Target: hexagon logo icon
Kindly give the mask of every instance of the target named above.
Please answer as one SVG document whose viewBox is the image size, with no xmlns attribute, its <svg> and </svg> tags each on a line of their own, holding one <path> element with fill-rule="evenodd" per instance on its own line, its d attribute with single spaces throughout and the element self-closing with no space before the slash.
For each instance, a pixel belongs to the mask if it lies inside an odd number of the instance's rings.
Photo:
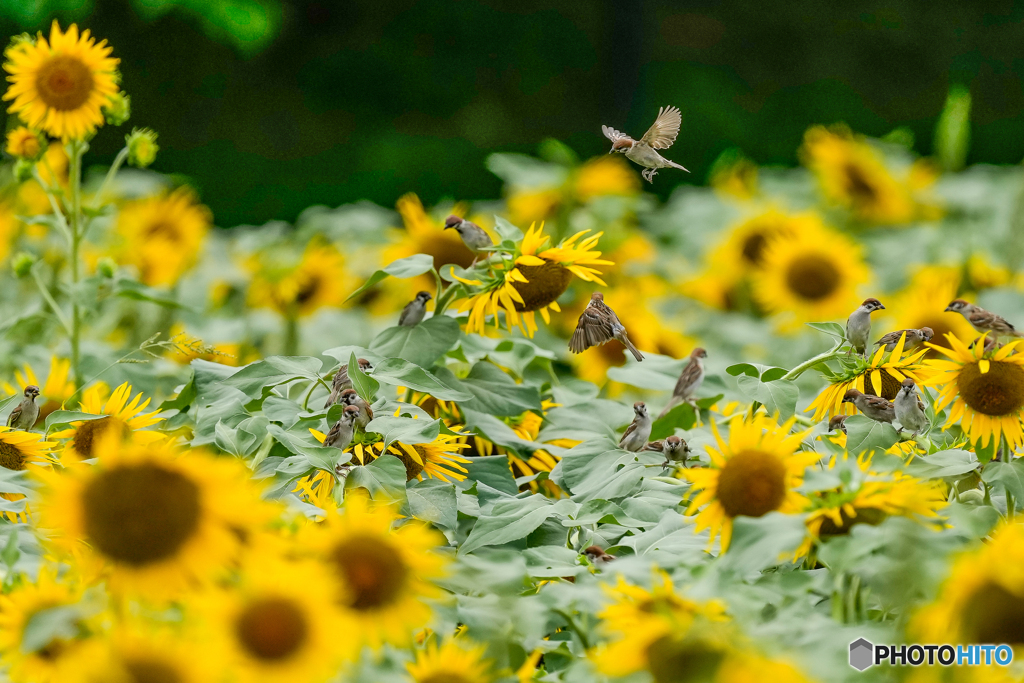
<svg viewBox="0 0 1024 683">
<path fill-rule="evenodd" d="M 863 638 L 858 639 L 849 644 L 849 665 L 859 671 L 863 671 L 873 665 L 873 644 Z"/>
</svg>

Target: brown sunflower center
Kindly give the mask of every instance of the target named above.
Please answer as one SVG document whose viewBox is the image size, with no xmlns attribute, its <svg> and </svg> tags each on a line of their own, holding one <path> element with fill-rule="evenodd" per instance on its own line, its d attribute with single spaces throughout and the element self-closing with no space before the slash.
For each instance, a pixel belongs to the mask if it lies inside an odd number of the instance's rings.
<svg viewBox="0 0 1024 683">
<path fill-rule="evenodd" d="M 26 468 L 27 456 L 16 446 L 6 442 L 0 441 L 0 466 L 10 470 L 23 470 Z"/>
<path fill-rule="evenodd" d="M 991 361 L 989 371 L 983 374 L 977 362 L 965 364 L 960 371 L 957 381 L 959 393 L 967 405 L 975 411 L 989 416 L 1000 417 L 1018 413 L 1024 406 L 1024 368 L 1016 364 L 999 361 Z"/>
<path fill-rule="evenodd" d="M 756 232 L 751 234 L 744 240 L 741 252 L 744 259 L 750 264 L 758 266 L 762 263 L 763 255 L 767 240 L 766 236 L 760 232 Z"/>
<path fill-rule="evenodd" d="M 297 304 L 302 305 L 313 299 L 322 288 L 322 282 L 318 276 L 310 275 L 303 281 L 296 294 L 295 300 Z"/>
<path fill-rule="evenodd" d="M 419 683 L 473 683 L 475 682 L 459 674 L 448 672 L 439 672 L 430 675 L 424 678 L 420 679 Z"/>
<path fill-rule="evenodd" d="M 183 683 L 183 678 L 179 671 L 167 663 L 155 660 L 143 659 L 132 659 L 124 662 L 124 668 L 129 675 L 130 679 L 129 683 Z"/>
<path fill-rule="evenodd" d="M 122 436 L 127 437 L 132 430 L 121 420 L 112 416 L 107 416 L 98 419 L 87 421 L 76 428 L 72 443 L 75 451 L 84 459 L 95 458 L 98 454 L 94 453 L 94 447 L 99 438 L 110 428 L 116 425 L 121 427 Z"/>
<path fill-rule="evenodd" d="M 954 329 L 946 322 L 939 318 L 934 319 L 925 319 L 917 321 L 916 327 L 920 328 L 925 327 L 930 327 L 933 331 L 933 335 L 930 343 L 946 348 L 951 348 L 948 340 L 946 336 L 947 333 L 953 333 Z M 943 354 L 933 349 L 929 349 L 924 358 L 946 358 Z M 949 313 L 946 315 L 959 315 L 957 314 Z"/>
<path fill-rule="evenodd" d="M 247 606 L 238 616 L 235 622 L 235 633 L 245 652 L 256 659 L 271 662 L 287 659 L 299 651 L 307 640 L 309 628 L 307 618 L 303 611 L 290 600 L 282 598 L 271 597 L 258 600 Z"/>
<path fill-rule="evenodd" d="M 851 528 L 858 524 L 865 524 L 876 526 L 886 519 L 887 515 L 883 512 L 874 508 L 856 509 L 856 516 L 852 517 L 844 510 L 840 511 L 842 525 L 837 525 L 831 518 L 825 517 L 819 531 L 819 536 L 824 538 L 848 534 Z"/>
<path fill-rule="evenodd" d="M 801 298 L 811 301 L 817 301 L 828 297 L 836 290 L 840 283 L 840 274 L 836 267 L 831 261 L 817 254 L 807 254 L 798 257 L 791 262 L 786 273 L 786 282 L 788 289 Z"/>
<path fill-rule="evenodd" d="M 148 225 L 145 230 L 145 236 L 148 238 L 161 238 L 171 242 L 177 243 L 181 241 L 181 233 L 177 225 L 169 221 L 159 220 Z"/>
<path fill-rule="evenodd" d="M 962 617 L 963 634 L 968 643 L 989 644 L 1000 644 L 1004 643 L 1016 646 L 1024 644 L 1024 598 L 1011 593 L 1001 586 L 988 582 L 979 587 L 968 602 Z"/>
<path fill-rule="evenodd" d="M 844 175 L 846 182 L 846 188 L 848 193 L 853 200 L 858 203 L 866 203 L 874 201 L 877 195 L 876 189 L 862 169 L 855 164 L 850 163 L 844 167 Z"/>
<path fill-rule="evenodd" d="M 399 447 L 395 449 L 399 452 L 391 452 L 390 454 L 395 455 L 405 465 L 407 476 L 407 481 L 411 481 L 424 471 L 424 466 L 415 460 L 401 448 Z M 412 446 L 420 456 L 424 463 L 427 461 L 427 456 L 419 446 Z"/>
<path fill-rule="evenodd" d="M 517 268 L 529 282 L 513 282 L 512 286 L 519 293 L 523 300 L 523 304 L 516 303 L 515 307 L 518 312 L 538 311 L 556 301 L 566 290 L 572 279 L 572 274 L 569 269 L 558 263 L 551 261 L 547 261 L 541 266 L 518 265 Z"/>
<path fill-rule="evenodd" d="M 69 111 L 76 110 L 87 102 L 94 88 L 94 78 L 88 66 L 79 59 L 68 55 L 57 55 L 46 61 L 39 70 L 36 79 L 36 88 L 42 101 L 47 107 L 61 111 Z"/>
<path fill-rule="evenodd" d="M 409 568 L 399 552 L 389 541 L 370 535 L 356 535 L 337 545 L 330 557 L 348 592 L 347 604 L 350 608 L 361 611 L 368 611 L 388 607 L 401 596 L 409 575 Z"/>
<path fill-rule="evenodd" d="M 728 516 L 732 517 L 739 516 L 759 517 L 780 507 L 785 499 L 786 491 L 785 479 L 786 467 L 779 457 L 773 454 L 756 450 L 747 450 L 739 453 L 728 460 L 719 475 L 718 498 Z"/>
<path fill-rule="evenodd" d="M 450 230 L 443 233 L 443 237 L 432 236 L 428 239 L 422 240 L 418 245 L 418 251 L 432 256 L 434 260 L 434 266 L 440 273 L 442 266 L 448 264 L 454 264 L 462 268 L 468 268 L 474 261 L 476 257 L 462 242 L 455 230 Z"/>
<path fill-rule="evenodd" d="M 681 642 L 669 636 L 664 636 L 650 643 L 646 650 L 648 668 L 655 683 L 697 683 L 703 681 L 715 680 L 716 674 L 723 660 L 723 653 L 712 649 L 697 642 Z"/>
<path fill-rule="evenodd" d="M 199 486 L 182 474 L 151 463 L 119 466 L 96 474 L 81 494 L 85 531 L 92 545 L 108 558 L 134 566 L 142 566 L 173 557 L 198 529 L 202 513 Z"/>
<path fill-rule="evenodd" d="M 891 401 L 895 399 L 901 387 L 901 380 L 898 380 L 884 369 L 880 370 L 881 392 L 874 385 L 874 381 L 869 370 L 864 376 L 865 382 L 864 394 L 879 396 Z"/>
</svg>

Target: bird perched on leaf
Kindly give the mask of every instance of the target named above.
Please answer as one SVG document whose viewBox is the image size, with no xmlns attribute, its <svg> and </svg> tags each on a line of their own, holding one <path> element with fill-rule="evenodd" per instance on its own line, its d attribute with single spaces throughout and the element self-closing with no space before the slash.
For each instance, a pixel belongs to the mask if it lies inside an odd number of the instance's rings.
<svg viewBox="0 0 1024 683">
<path fill-rule="evenodd" d="M 428 292 L 424 291 L 420 291 L 416 296 L 414 300 L 407 304 L 400 315 L 398 326 L 404 326 L 413 327 L 419 324 L 423 320 L 426 313 L 426 304 L 434 297 Z"/>
<path fill-rule="evenodd" d="M 359 412 L 356 420 L 356 424 L 361 430 L 365 430 L 369 422 L 373 420 L 373 413 L 372 409 L 369 405 L 353 388 L 345 389 L 341 394 L 339 402 L 349 406 L 355 406 Z"/>
<path fill-rule="evenodd" d="M 475 254 L 478 254 L 487 248 L 495 246 L 492 239 L 481 227 L 456 215 L 451 215 L 446 218 L 444 230 L 455 229 L 466 247 Z"/>
<path fill-rule="evenodd" d="M 608 553 L 601 547 L 596 545 L 591 545 L 584 550 L 584 554 L 591 563 L 596 565 L 608 563 L 616 558 L 614 556 Z"/>
<path fill-rule="evenodd" d="M 896 416 L 893 403 L 881 397 L 865 394 L 855 389 L 849 389 L 844 396 L 842 403 L 853 403 L 862 414 L 875 421 L 892 424 Z"/>
<path fill-rule="evenodd" d="M 979 332 L 991 332 L 994 337 L 1008 336 L 1019 337 L 1024 336 L 1024 332 L 1018 332 L 1013 325 L 1000 316 L 962 299 L 955 299 L 943 310 L 947 312 L 954 312 L 959 313 Z"/>
<path fill-rule="evenodd" d="M 906 335 L 904 350 L 909 350 L 924 343 L 931 341 L 934 334 L 933 330 L 929 327 L 924 327 L 919 329 L 912 328 L 890 332 L 884 335 L 875 342 L 874 346 L 884 346 L 886 351 L 892 351 L 895 347 L 904 332 Z"/>
<path fill-rule="evenodd" d="M 326 436 L 323 442 L 324 446 L 332 447 L 344 450 L 351 444 L 354 432 L 354 424 L 359 414 L 359 408 L 350 405 L 345 408 L 341 418 L 334 425 Z"/>
<path fill-rule="evenodd" d="M 894 401 L 895 415 L 901 426 L 900 430 L 909 429 L 913 431 L 912 438 L 928 427 L 929 423 L 925 410 L 925 406 L 918 393 L 915 381 L 909 377 L 904 379 Z"/>
<path fill-rule="evenodd" d="M 681 113 L 677 107 L 661 107 L 654 123 L 640 140 L 635 140 L 626 134 L 607 126 L 602 126 L 602 133 L 614 143 L 609 153 L 618 152 L 625 154 L 627 158 L 645 168 L 642 174 L 647 181 L 653 183 L 653 177 L 659 168 L 675 168 L 689 172 L 685 167 L 661 156 L 656 150 L 670 148 L 679 133 L 681 122 Z"/>
<path fill-rule="evenodd" d="M 644 402 L 634 402 L 634 409 L 635 417 L 622 436 L 619 443 L 619 447 L 632 452 L 636 452 L 641 450 L 646 446 L 651 433 L 652 426 L 652 422 Z"/>
<path fill-rule="evenodd" d="M 875 311 L 886 309 L 876 298 L 868 298 L 849 316 L 846 327 L 846 336 L 852 350 L 856 350 L 859 354 L 864 355 L 870 337 L 871 323 L 870 314 Z"/>
<path fill-rule="evenodd" d="M 591 299 L 587 307 L 579 318 L 577 326 L 569 342 L 569 348 L 572 353 L 579 353 L 591 347 L 601 345 L 613 339 L 617 340 L 624 344 L 638 362 L 645 358 L 629 339 L 625 329 L 612 309 L 604 303 L 603 296 L 600 292 L 596 292 L 591 295 Z"/>
<path fill-rule="evenodd" d="M 27 430 L 31 430 L 38 418 L 39 414 L 39 408 L 34 399 L 40 395 L 40 390 L 38 386 L 34 385 L 29 385 L 24 388 L 23 394 L 24 398 L 12 411 L 9 416 L 7 422 L 7 426 L 16 429 Z"/>
<path fill-rule="evenodd" d="M 675 386 L 669 402 L 658 416 L 659 419 L 664 416 L 673 408 L 683 402 L 692 400 L 696 392 L 703 382 L 705 375 L 703 360 L 708 356 L 703 348 L 697 347 L 691 352 L 688 364 L 683 368 Z"/>
<path fill-rule="evenodd" d="M 681 464 L 684 468 L 690 452 L 687 442 L 676 435 L 672 435 L 667 437 L 664 441 L 657 441 L 651 442 L 647 445 L 645 450 L 661 453 L 666 457 L 663 466 L 667 467 L 671 463 Z"/>
<path fill-rule="evenodd" d="M 348 371 L 348 365 L 347 363 L 340 366 L 334 376 L 331 391 L 327 400 L 324 405 L 324 409 L 328 409 L 339 400 L 342 391 L 353 387 Z M 374 368 L 367 359 L 359 358 L 357 361 L 360 369 L 365 373 L 370 371 Z"/>
</svg>

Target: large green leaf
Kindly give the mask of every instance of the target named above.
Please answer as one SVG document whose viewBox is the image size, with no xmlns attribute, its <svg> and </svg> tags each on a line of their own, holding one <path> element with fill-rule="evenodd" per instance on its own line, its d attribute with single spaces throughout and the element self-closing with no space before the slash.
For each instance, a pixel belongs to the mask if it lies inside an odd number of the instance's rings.
<svg viewBox="0 0 1024 683">
<path fill-rule="evenodd" d="M 394 261 L 383 269 L 375 271 L 366 282 L 347 297 L 346 302 L 357 297 L 389 276 L 397 277 L 401 279 L 414 277 L 433 270 L 433 257 L 427 254 L 415 254 L 415 255 Z"/>
<path fill-rule="evenodd" d="M 385 415 L 374 419 L 366 427 L 366 432 L 375 432 L 381 434 L 385 440 L 382 448 L 386 449 L 392 442 L 397 441 L 408 444 L 415 444 L 428 443 L 434 441 L 440 432 L 441 420 L 423 420 L 400 416 Z"/>
<path fill-rule="evenodd" d="M 363 371 L 359 365 L 355 352 L 351 352 L 346 370 L 355 390 L 359 396 L 369 403 L 373 402 L 380 385 L 375 379 Z"/>
<path fill-rule="evenodd" d="M 795 412 L 799 392 L 796 385 L 790 380 L 777 379 L 773 381 L 766 381 L 742 373 L 737 379 L 737 384 L 740 390 L 750 398 L 763 404 L 770 413 L 778 412 L 781 420 L 789 419 Z"/>
<path fill-rule="evenodd" d="M 536 387 L 517 383 L 493 363 L 482 361 L 474 365 L 467 377 L 457 381 L 459 387 L 472 394 L 473 400 L 466 402 L 467 407 L 473 410 L 497 416 L 517 416 L 528 410 L 542 411 L 540 394 Z"/>
<path fill-rule="evenodd" d="M 856 415 L 848 418 L 845 423 L 848 435 L 846 448 L 850 454 L 857 455 L 874 450 L 883 452 L 894 445 L 899 439 L 896 429 L 890 424 L 877 422 L 861 415 Z"/>
<path fill-rule="evenodd" d="M 489 515 L 480 517 L 467 538 L 459 550 L 459 555 L 463 555 L 485 546 L 501 545 L 524 538 L 539 527 L 548 518 L 555 515 L 567 515 L 575 510 L 577 504 L 565 499 L 554 502 L 542 496 L 530 496 L 525 498 L 504 500 L 497 502 Z"/>
<path fill-rule="evenodd" d="M 406 492 L 410 511 L 413 517 L 430 522 L 440 527 L 453 531 L 457 525 L 457 499 L 454 485 L 433 479 L 425 479 L 408 487 Z"/>
<path fill-rule="evenodd" d="M 991 461 L 986 464 L 982 472 L 982 480 L 1012 496 L 1015 502 L 1015 507 L 1020 508 L 1024 503 L 1024 459 L 1018 458 L 1010 462 Z"/>
<path fill-rule="evenodd" d="M 419 366 L 403 359 L 395 358 L 388 358 L 375 365 L 373 372 L 373 378 L 383 383 L 411 388 L 415 390 L 427 393 L 441 400 L 467 401 L 473 398 L 472 394 L 443 382 L 433 374 Z"/>
<path fill-rule="evenodd" d="M 972 452 L 960 449 L 950 449 L 915 458 L 913 462 L 906 468 L 907 474 L 924 479 L 935 479 L 947 477 L 954 477 L 976 469 L 980 465 L 977 456 Z"/>
<path fill-rule="evenodd" d="M 652 426 L 651 441 L 663 439 L 675 433 L 676 429 L 691 430 L 696 423 L 697 417 L 696 412 L 690 403 L 684 402 L 674 407 L 663 417 L 657 418 Z"/>
<path fill-rule="evenodd" d="M 422 367 L 429 367 L 455 344 L 460 334 L 459 323 L 453 318 L 443 315 L 430 318 L 414 326 L 396 326 L 385 329 L 371 342 L 370 349 L 381 356 L 388 357 L 402 358 Z"/>
<path fill-rule="evenodd" d="M 733 521 L 733 532 L 729 548 L 720 561 L 722 570 L 733 571 L 743 575 L 754 575 L 766 568 L 787 562 L 806 536 L 806 527 L 803 519 L 799 516 L 773 512 L 758 518 L 738 516 Z"/>
<path fill-rule="evenodd" d="M 375 459 L 367 465 L 353 467 L 348 474 L 345 481 L 345 491 L 355 488 L 365 488 L 375 500 L 383 495 L 392 500 L 404 500 L 406 493 L 406 486 L 407 474 L 405 466 L 402 461 L 392 455 L 385 454 Z"/>
<path fill-rule="evenodd" d="M 630 361 L 624 366 L 608 368 L 607 375 L 609 379 L 643 389 L 647 389 L 659 391 L 671 391 L 677 382 L 681 371 L 686 365 L 688 361 L 675 359 L 671 357 L 658 354 L 645 352 L 645 357 L 642 363 Z"/>
<path fill-rule="evenodd" d="M 311 357 L 291 357 L 275 356 L 247 365 L 229 377 L 221 380 L 223 384 L 237 389 L 251 399 L 259 399 L 267 396 L 273 387 L 299 380 L 316 381 L 323 364 L 319 359 Z"/>
</svg>

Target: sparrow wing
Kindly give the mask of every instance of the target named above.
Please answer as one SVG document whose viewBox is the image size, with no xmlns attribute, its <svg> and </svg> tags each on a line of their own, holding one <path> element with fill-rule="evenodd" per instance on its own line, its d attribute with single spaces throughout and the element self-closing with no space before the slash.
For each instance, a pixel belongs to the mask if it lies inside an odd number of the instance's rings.
<svg viewBox="0 0 1024 683">
<path fill-rule="evenodd" d="M 340 420 L 334 424 L 326 436 L 323 442 L 323 446 L 330 446 L 338 440 L 341 430 L 341 422 Z"/>
<path fill-rule="evenodd" d="M 349 382 L 348 373 L 348 368 L 347 364 L 343 364 L 336 373 L 333 380 L 332 387 L 335 390 L 340 392 L 344 385 Z"/>
<path fill-rule="evenodd" d="M 683 396 L 695 381 L 700 371 L 695 362 L 691 360 L 682 371 L 673 391 L 673 396 Z"/>
<path fill-rule="evenodd" d="M 660 440 L 650 442 L 645 446 L 644 450 L 650 451 L 663 452 L 664 448 L 664 441 Z"/>
<path fill-rule="evenodd" d="M 893 403 L 882 397 L 872 396 L 868 396 L 865 400 L 868 405 L 881 410 L 889 409 L 893 409 Z"/>
<path fill-rule="evenodd" d="M 645 134 L 640 142 L 645 143 L 655 149 L 667 149 L 673 144 L 679 132 L 681 124 L 681 113 L 677 107 L 659 108 L 659 114 L 652 126 Z"/>
<path fill-rule="evenodd" d="M 922 413 L 925 412 L 925 406 L 920 396 L 917 396 L 917 403 L 919 408 Z"/>
<path fill-rule="evenodd" d="M 374 414 L 372 409 L 368 403 L 365 404 L 365 409 L 369 420 L 372 421 L 374 418 Z"/>
<path fill-rule="evenodd" d="M 620 439 L 619 445 L 621 446 L 632 433 L 637 429 L 637 423 L 635 419 L 627 428 Z"/>
<path fill-rule="evenodd" d="M 409 315 L 412 307 L 414 306 L 415 302 L 410 302 L 404 307 L 400 316 L 398 323 L 399 326 L 402 326 Z"/>
<path fill-rule="evenodd" d="M 875 346 L 886 345 L 897 342 L 903 330 L 899 330 L 901 331 L 896 331 L 887 333 L 881 337 L 875 342 Z"/>
<path fill-rule="evenodd" d="M 603 344 L 614 338 L 615 334 L 614 328 L 611 320 L 601 312 L 593 306 L 589 306 L 580 316 L 577 326 L 570 341 L 569 348 L 574 353 L 580 353 L 590 347 Z"/>
<path fill-rule="evenodd" d="M 614 142 L 620 139 L 628 139 L 630 136 L 617 130 L 605 125 L 602 125 L 602 131 L 605 136 L 609 139 Z"/>
<path fill-rule="evenodd" d="M 22 412 L 22 408 L 20 404 L 14 408 L 10 414 L 7 421 L 7 426 L 11 426 L 15 425 L 20 416 Z"/>
</svg>

